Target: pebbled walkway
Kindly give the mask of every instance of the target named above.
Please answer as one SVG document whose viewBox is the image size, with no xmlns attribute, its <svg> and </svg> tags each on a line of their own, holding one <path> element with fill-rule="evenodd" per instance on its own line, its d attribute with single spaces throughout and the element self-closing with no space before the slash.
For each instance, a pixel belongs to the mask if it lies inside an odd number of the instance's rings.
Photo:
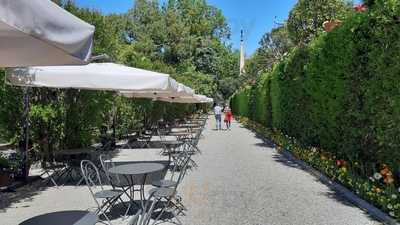
<svg viewBox="0 0 400 225">
<path fill-rule="evenodd" d="M 360 209 L 348 202 L 328 187 L 320 182 L 313 176 L 279 154 L 250 131 L 234 121 L 232 131 L 214 131 L 215 124 L 213 117 L 208 122 L 207 129 L 199 145 L 203 153 L 195 158 L 200 168 L 188 175 L 182 187 L 182 194 L 188 210 L 187 215 L 183 218 L 184 224 L 197 225 L 209 224 L 216 225 L 265 225 L 269 224 L 280 225 L 308 224 L 323 225 L 361 225 L 380 224 Z"/>
<path fill-rule="evenodd" d="M 199 144 L 202 154 L 194 156 L 199 168 L 188 174 L 178 190 L 188 211 L 181 219 L 185 225 L 312 225 L 369 225 L 380 224 L 363 211 L 349 203 L 328 187 L 320 182 L 313 176 L 279 154 L 250 131 L 244 128 L 234 121 L 232 131 L 217 131 L 212 129 L 216 126 L 212 117 L 208 122 L 207 127 Z M 79 210 L 93 208 L 95 205 L 85 186 L 38 187 L 34 185 L 24 187 L 13 193 L 0 193 L 0 225 L 18 225 L 21 221 L 44 213 L 65 210 Z M 159 160 L 159 149 L 142 151 L 124 150 L 117 156 L 137 160 Z M 112 225 L 126 225 L 128 221 L 120 219 L 119 211 L 112 220 Z"/>
</svg>

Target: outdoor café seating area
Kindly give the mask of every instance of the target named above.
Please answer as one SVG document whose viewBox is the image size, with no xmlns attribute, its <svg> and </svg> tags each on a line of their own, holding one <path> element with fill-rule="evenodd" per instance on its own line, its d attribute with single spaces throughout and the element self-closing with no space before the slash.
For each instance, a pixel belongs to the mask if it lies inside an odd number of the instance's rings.
<svg viewBox="0 0 400 225">
<path fill-rule="evenodd" d="M 175 80 L 172 75 L 128 66 L 116 61 L 105 54 L 92 55 L 95 27 L 74 16 L 53 2 L 45 0 L 19 1 L 8 1 L 0 1 L 0 67 L 4 69 L 5 84 L 9 90 L 18 92 L 23 97 L 12 104 L 22 104 L 18 127 L 18 140 L 6 140 L 17 150 L 11 153 L 15 158 L 15 167 L 18 172 L 19 186 L 2 187 L 1 191 L 7 190 L 7 194 L 1 193 L 1 209 L 7 208 L 16 199 L 22 199 L 34 193 L 49 194 L 48 189 L 57 192 L 57 198 L 49 197 L 46 210 L 40 205 L 32 207 L 34 213 L 15 217 L 16 221 L 6 223 L 17 223 L 21 225 L 93 225 L 98 223 L 111 224 L 117 220 L 123 224 L 132 225 L 156 223 L 168 220 L 181 225 L 179 217 L 185 215 L 184 199 L 179 195 L 179 187 L 182 182 L 197 166 L 193 156 L 201 152 L 197 145 L 207 120 L 205 113 L 213 99 L 198 93 L 193 89 Z M 97 104 L 100 121 L 84 127 L 85 119 L 81 120 L 80 124 L 68 131 L 68 127 L 76 119 L 66 111 L 42 122 L 47 128 L 56 119 L 60 128 L 52 131 L 58 137 L 49 142 L 50 134 L 45 137 L 35 137 L 33 128 L 38 122 L 30 118 L 33 108 L 40 100 L 37 94 L 40 90 L 45 90 L 43 96 L 50 101 L 39 105 L 51 107 L 62 98 L 65 105 L 69 104 L 72 111 L 79 111 L 76 101 L 81 92 L 108 97 L 104 104 Z M 124 107 L 133 109 L 137 103 L 125 99 L 147 99 L 147 104 L 164 103 L 163 113 L 158 119 L 147 120 L 145 111 L 126 115 L 125 120 L 143 121 L 140 125 L 136 123 L 134 131 L 131 125 L 124 134 L 116 134 L 118 108 L 117 101 L 125 101 Z M 175 104 L 192 109 L 175 118 L 164 118 L 168 107 Z M 63 203 L 68 199 L 77 201 L 81 207 L 70 207 Z M 75 135 L 82 135 L 68 143 L 62 141 Z M 15 179 L 8 170 L 5 178 L 9 180 Z M 103 98 L 99 97 L 90 99 L 97 103 Z M 9 169 L 8 166 L 0 166 L 1 171 Z M 0 159 L 8 161 L 4 156 L 0 152 Z M 126 125 L 131 121 L 118 121 Z M 49 147 L 43 147 L 46 141 Z M 92 103 L 89 101 L 83 108 Z M 103 107 L 106 103 L 111 107 Z"/>
<path fill-rule="evenodd" d="M 115 148 L 106 150 L 91 148 L 57 152 L 61 157 L 56 157 L 54 163 L 65 166 L 54 167 L 51 171 L 44 172 L 47 168 L 41 168 L 36 172 L 41 173 L 42 178 L 28 186 L 37 191 L 45 193 L 50 190 L 54 191 L 61 195 L 65 193 L 71 193 L 67 197 L 82 202 L 81 210 L 74 208 L 68 209 L 67 206 L 62 206 L 63 210 L 35 215 L 28 216 L 18 223 L 22 225 L 35 224 L 53 224 L 55 220 L 64 220 L 66 225 L 72 220 L 76 224 L 95 224 L 99 223 L 112 224 L 149 224 L 169 222 L 181 224 L 180 217 L 184 216 L 187 211 L 184 200 L 180 194 L 180 185 L 197 167 L 194 157 L 201 154 L 197 145 L 206 123 L 208 115 L 198 114 L 190 118 L 170 124 L 163 124 L 146 134 L 151 136 L 150 140 L 144 145 L 139 144 L 134 147 L 126 145 L 127 140 L 117 140 Z M 63 203 L 57 202 L 53 204 L 59 205 Z M 23 188 L 17 192 L 25 190 Z"/>
</svg>

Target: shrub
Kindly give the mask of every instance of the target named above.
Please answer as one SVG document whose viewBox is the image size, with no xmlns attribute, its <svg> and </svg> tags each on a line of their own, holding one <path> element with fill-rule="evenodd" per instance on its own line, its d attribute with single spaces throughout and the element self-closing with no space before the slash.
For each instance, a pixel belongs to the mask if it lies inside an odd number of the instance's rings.
<svg viewBox="0 0 400 225">
<path fill-rule="evenodd" d="M 270 88 L 271 82 L 270 75 L 269 73 L 265 73 L 258 79 L 257 83 L 258 84 L 254 86 L 254 91 L 255 91 L 251 98 L 255 100 L 254 107 L 254 120 L 261 124 L 265 126 L 270 127 L 272 126 L 271 104 L 270 95 Z"/>
</svg>

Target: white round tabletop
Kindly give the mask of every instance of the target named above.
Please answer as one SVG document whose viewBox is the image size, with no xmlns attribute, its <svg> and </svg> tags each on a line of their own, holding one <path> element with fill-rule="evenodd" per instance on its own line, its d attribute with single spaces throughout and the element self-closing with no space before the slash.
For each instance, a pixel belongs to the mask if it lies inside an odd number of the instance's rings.
<svg viewBox="0 0 400 225">
<path fill-rule="evenodd" d="M 163 170 L 165 167 L 164 165 L 160 163 L 148 162 L 141 162 L 139 163 L 132 163 L 121 165 L 116 166 L 109 169 L 109 172 L 113 174 L 124 175 L 138 175 L 147 174 Z"/>
</svg>

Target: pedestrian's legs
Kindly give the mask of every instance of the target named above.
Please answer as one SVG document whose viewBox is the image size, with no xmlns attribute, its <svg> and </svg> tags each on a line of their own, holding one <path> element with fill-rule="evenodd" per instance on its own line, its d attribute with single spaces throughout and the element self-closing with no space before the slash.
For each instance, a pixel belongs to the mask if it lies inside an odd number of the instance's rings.
<svg viewBox="0 0 400 225">
<path fill-rule="evenodd" d="M 216 121 L 216 129 L 219 130 L 221 129 L 221 115 L 215 115 Z"/>
</svg>

